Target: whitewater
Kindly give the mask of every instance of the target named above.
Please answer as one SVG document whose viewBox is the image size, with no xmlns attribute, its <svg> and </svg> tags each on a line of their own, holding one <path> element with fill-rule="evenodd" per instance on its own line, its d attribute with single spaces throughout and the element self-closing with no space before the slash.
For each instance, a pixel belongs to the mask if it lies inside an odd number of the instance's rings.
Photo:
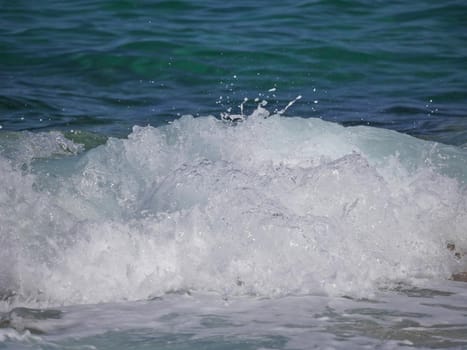
<svg viewBox="0 0 467 350">
<path fill-rule="evenodd" d="M 94 146 L 95 137 L 85 132 L 1 132 L 0 146 L 0 348 L 165 348 L 317 348 L 396 347 L 467 346 L 466 289 L 464 283 L 450 280 L 453 275 L 467 271 L 467 152 L 465 148 L 426 141 L 393 131 L 363 126 L 347 127 L 313 118 L 287 117 L 268 112 L 261 105 L 246 118 L 183 117 L 158 128 L 135 126 L 127 138 L 109 138 Z M 168 341 L 175 331 L 180 337 L 173 341 L 181 347 L 170 347 Z M 130 341 L 137 335 L 147 342 Z"/>
</svg>

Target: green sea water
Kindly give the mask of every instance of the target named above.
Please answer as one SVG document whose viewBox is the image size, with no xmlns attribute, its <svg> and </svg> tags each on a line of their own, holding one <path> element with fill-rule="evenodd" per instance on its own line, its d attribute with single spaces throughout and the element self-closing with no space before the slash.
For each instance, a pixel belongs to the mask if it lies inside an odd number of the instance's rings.
<svg viewBox="0 0 467 350">
<path fill-rule="evenodd" d="M 286 114 L 307 117 L 318 117 L 348 125 L 369 125 L 393 129 L 424 138 L 460 145 L 467 142 L 467 4 L 460 0 L 442 1 L 422 0 L 408 3 L 404 1 L 271 1 L 152 1 L 138 0 L 65 2 L 49 0 L 40 2 L 24 1 L 0 1 L 0 124 L 3 130 L 74 129 L 94 131 L 106 135 L 126 136 L 133 125 L 161 125 L 184 114 L 217 116 L 230 108 L 235 112 L 243 98 L 250 98 L 245 108 L 254 109 L 256 97 L 267 100 L 271 111 L 282 108 L 298 94 L 304 97 Z"/>
</svg>

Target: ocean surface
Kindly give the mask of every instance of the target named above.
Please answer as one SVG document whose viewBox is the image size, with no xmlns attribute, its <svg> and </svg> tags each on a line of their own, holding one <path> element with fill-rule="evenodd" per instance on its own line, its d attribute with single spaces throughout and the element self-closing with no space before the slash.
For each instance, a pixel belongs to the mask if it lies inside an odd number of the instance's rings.
<svg viewBox="0 0 467 350">
<path fill-rule="evenodd" d="M 332 349 L 467 348 L 467 283 L 457 280 L 467 269 L 467 6 L 464 1 L 245 1 L 82 1 L 45 1 L 0 1 L 0 349 Z"/>
</svg>

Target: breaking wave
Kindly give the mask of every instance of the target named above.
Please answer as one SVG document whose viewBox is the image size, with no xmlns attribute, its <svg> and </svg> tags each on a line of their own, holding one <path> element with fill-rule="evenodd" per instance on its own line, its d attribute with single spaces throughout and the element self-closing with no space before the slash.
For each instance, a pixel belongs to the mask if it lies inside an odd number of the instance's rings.
<svg viewBox="0 0 467 350">
<path fill-rule="evenodd" d="M 109 138 L 106 143 L 88 150 L 57 132 L 2 134 L 0 140 L 0 260 L 0 294 L 5 303 L 77 304 L 149 298 L 180 290 L 213 291 L 226 296 L 251 294 L 265 296 L 316 293 L 334 295 L 369 296 L 383 286 L 399 282 L 418 283 L 428 279 L 445 279 L 467 267 L 461 252 L 456 256 L 445 246 L 454 243 L 458 252 L 467 249 L 467 198 L 466 194 L 467 154 L 464 149 L 421 140 L 392 131 L 367 127 L 345 127 L 317 119 L 289 118 L 266 114 L 259 109 L 242 122 L 231 122 L 210 117 L 193 118 L 189 115 L 163 127 L 135 127 L 127 139 Z"/>
</svg>

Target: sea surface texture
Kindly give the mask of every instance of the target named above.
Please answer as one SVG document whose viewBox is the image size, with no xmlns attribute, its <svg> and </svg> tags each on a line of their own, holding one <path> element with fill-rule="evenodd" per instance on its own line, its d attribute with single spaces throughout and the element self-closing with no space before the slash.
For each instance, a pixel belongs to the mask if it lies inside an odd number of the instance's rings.
<svg viewBox="0 0 467 350">
<path fill-rule="evenodd" d="M 467 192 L 467 6 L 464 1 L 231 1 L 0 1 L 0 349 L 332 349 L 467 348 L 467 283 L 456 280 L 467 278 Z"/>
</svg>

